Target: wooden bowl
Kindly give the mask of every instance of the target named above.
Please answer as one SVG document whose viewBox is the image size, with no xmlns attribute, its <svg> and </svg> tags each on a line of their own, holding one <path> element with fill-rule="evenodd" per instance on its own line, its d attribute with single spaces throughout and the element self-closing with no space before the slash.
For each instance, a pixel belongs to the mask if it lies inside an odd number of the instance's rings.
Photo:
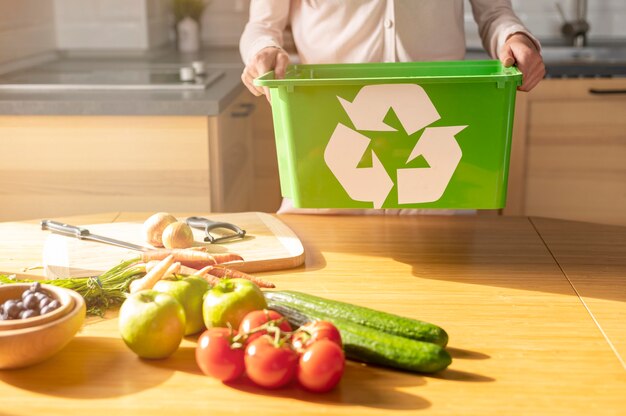
<svg viewBox="0 0 626 416">
<path fill-rule="evenodd" d="M 0 331 L 0 370 L 20 368 L 40 363 L 56 354 L 68 344 L 81 327 L 85 319 L 86 307 L 84 300 L 78 293 L 68 289 L 63 289 L 72 297 L 74 306 L 69 312 L 50 322 L 24 328 Z"/>
<path fill-rule="evenodd" d="M 57 309 L 43 315 L 33 317 L 24 319 L 0 320 L 0 331 L 23 328 L 40 325 L 57 319 L 72 310 L 74 306 L 74 299 L 70 296 L 70 292 L 66 289 L 51 285 L 43 284 L 41 286 L 44 292 L 49 296 L 59 301 L 60 305 Z M 31 284 L 20 284 L 14 284 L 0 285 L 0 304 L 9 299 L 16 299 L 21 298 L 23 292 L 30 288 Z"/>
</svg>

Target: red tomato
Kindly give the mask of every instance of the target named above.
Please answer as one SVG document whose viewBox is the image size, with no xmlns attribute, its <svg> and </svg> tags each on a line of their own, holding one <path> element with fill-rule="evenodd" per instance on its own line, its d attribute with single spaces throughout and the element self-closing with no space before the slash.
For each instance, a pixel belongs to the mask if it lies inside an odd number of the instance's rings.
<svg viewBox="0 0 626 416">
<path fill-rule="evenodd" d="M 333 341 L 326 339 L 322 339 L 310 345 L 300 357 L 298 367 L 297 378 L 300 384 L 306 389 L 311 391 L 320 393 L 329 391 L 337 385 L 343 374 L 345 366 L 345 360 L 342 348 Z"/>
<path fill-rule="evenodd" d="M 245 371 L 244 360 L 244 348 L 241 346 L 233 348 L 231 340 L 236 333 L 227 328 L 218 327 L 208 329 L 199 337 L 195 353 L 196 362 L 203 373 L 223 381 L 230 381 L 239 377 Z"/>
<path fill-rule="evenodd" d="M 287 384 L 294 378 L 297 370 L 298 356 L 296 352 L 292 349 L 290 344 L 286 343 L 280 346 L 275 346 L 270 336 L 264 336 L 254 340 L 246 347 L 245 360 L 245 366 L 248 377 L 255 383 L 260 386 L 268 388 L 278 388 Z"/>
<path fill-rule="evenodd" d="M 282 332 L 291 332 L 292 328 L 285 318 L 278 312 L 271 310 L 264 309 L 250 312 L 244 317 L 239 327 L 239 333 L 248 334 L 255 329 L 268 322 L 281 319 L 284 319 L 278 326 Z M 267 333 L 267 331 L 263 330 L 248 336 L 247 343 L 249 343 L 255 339 Z"/>
<path fill-rule="evenodd" d="M 312 321 L 300 327 L 294 335 L 292 339 L 292 344 L 299 352 L 316 342 L 323 339 L 327 339 L 335 343 L 341 347 L 342 343 L 340 332 L 331 322 L 325 321 Z"/>
</svg>

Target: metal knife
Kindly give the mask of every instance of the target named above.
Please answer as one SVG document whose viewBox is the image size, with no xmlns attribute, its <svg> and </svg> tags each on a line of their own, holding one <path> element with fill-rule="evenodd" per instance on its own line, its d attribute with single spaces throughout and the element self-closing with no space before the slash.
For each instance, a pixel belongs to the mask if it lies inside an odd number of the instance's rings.
<svg viewBox="0 0 626 416">
<path fill-rule="evenodd" d="M 137 251 L 146 252 L 154 249 L 146 247 L 123 241 L 103 236 L 92 234 L 88 229 L 51 220 L 45 219 L 41 221 L 41 226 L 43 230 L 48 230 L 68 236 L 75 237 L 82 240 L 87 240 L 99 242 L 117 246 Z"/>
</svg>

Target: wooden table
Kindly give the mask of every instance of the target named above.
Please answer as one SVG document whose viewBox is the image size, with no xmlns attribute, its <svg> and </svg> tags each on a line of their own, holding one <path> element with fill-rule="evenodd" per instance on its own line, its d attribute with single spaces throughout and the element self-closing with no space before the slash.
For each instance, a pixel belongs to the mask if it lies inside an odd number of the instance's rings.
<svg viewBox="0 0 626 416">
<path fill-rule="evenodd" d="M 45 363 L 28 369 L 0 372 L 0 415 L 82 415 L 259 414 L 315 414 L 386 415 L 395 413 L 457 415 L 621 415 L 626 414 L 626 228 L 522 217 L 480 217 L 308 216 L 288 215 L 279 217 L 299 235 L 306 249 L 306 265 L 295 269 L 261 274 L 282 289 L 294 289 L 437 323 L 450 333 L 449 349 L 454 360 L 449 369 L 435 376 L 410 374 L 349 362 L 339 388 L 325 395 L 310 394 L 295 386 L 274 391 L 260 389 L 245 380 L 226 386 L 200 374 L 194 362 L 195 338 L 185 339 L 177 353 L 164 361 L 142 361 L 126 348 L 118 335 L 115 313 L 108 319 L 91 318 L 67 348 Z M 61 219 L 76 224 L 146 219 L 146 214 L 113 213 Z M 36 262 L 38 251 L 19 254 Z"/>
</svg>

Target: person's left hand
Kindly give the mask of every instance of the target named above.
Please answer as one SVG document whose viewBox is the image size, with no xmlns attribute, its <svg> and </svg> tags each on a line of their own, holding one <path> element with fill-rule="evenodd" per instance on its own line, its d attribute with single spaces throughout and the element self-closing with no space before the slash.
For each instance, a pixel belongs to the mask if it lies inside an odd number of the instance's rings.
<svg viewBox="0 0 626 416">
<path fill-rule="evenodd" d="M 541 55 L 534 42 L 528 37 L 522 33 L 515 33 L 507 39 L 499 54 L 499 58 L 505 67 L 509 67 L 516 64 L 523 75 L 522 85 L 518 89 L 522 91 L 530 91 L 542 80 L 545 75 L 545 67 Z"/>
</svg>

